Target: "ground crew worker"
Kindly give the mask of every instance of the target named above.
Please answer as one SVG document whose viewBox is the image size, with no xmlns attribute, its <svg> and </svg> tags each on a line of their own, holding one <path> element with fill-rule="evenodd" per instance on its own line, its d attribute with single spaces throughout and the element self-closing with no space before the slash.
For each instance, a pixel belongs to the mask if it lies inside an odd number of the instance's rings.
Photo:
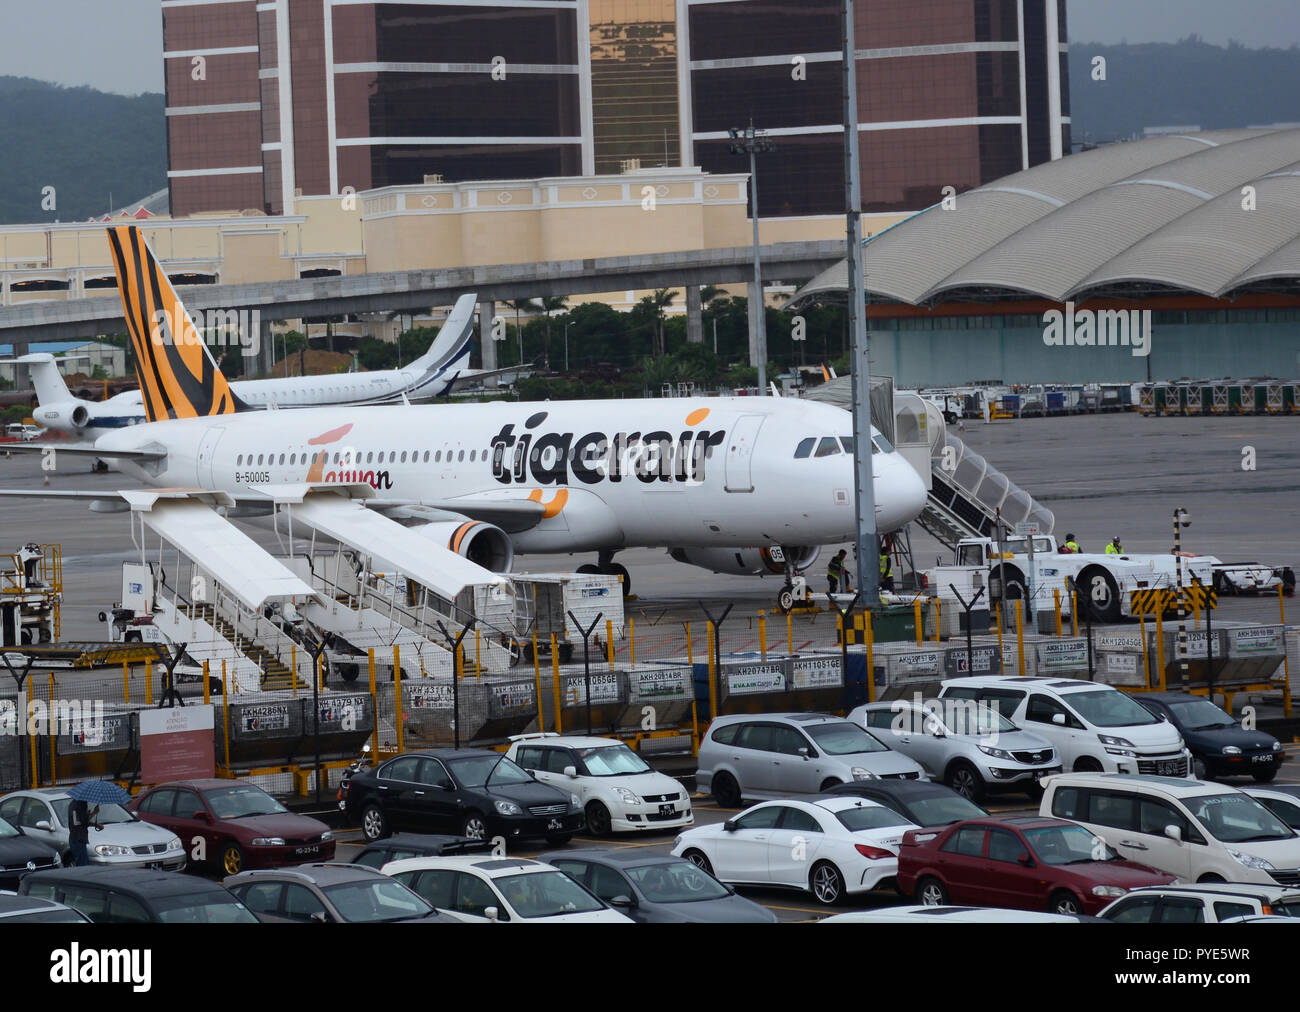
<svg viewBox="0 0 1300 1012">
<path fill-rule="evenodd" d="M 1115 536 L 1105 549 L 1105 553 L 1108 554 L 1123 555 L 1123 549 L 1119 537 Z"/>
<path fill-rule="evenodd" d="M 880 581 L 879 586 L 881 590 L 893 591 L 892 568 L 890 554 L 887 548 L 882 548 L 880 555 Z"/>
<path fill-rule="evenodd" d="M 827 577 L 830 595 L 837 593 L 838 586 L 842 583 L 845 591 L 849 590 L 849 578 L 844 563 L 848 550 L 841 549 L 831 560 L 828 566 Z"/>
<path fill-rule="evenodd" d="M 1061 549 L 1062 553 L 1081 553 L 1081 547 L 1075 539 L 1074 533 L 1068 533 L 1064 544 Z"/>
</svg>

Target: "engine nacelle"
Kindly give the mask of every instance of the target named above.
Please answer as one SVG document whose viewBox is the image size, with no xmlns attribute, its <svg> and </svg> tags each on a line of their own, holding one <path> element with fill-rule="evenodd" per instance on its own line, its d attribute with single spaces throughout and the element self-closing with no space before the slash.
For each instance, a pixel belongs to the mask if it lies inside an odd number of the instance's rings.
<svg viewBox="0 0 1300 1012">
<path fill-rule="evenodd" d="M 86 427 L 90 420 L 89 410 L 85 405 L 74 401 L 65 401 L 37 406 L 32 415 L 36 421 L 48 428 L 71 433 L 78 432 Z"/>
<path fill-rule="evenodd" d="M 416 533 L 446 547 L 457 554 L 495 573 L 509 573 L 513 564 L 514 548 L 510 536 L 499 527 L 485 522 L 468 520 L 461 522 L 435 522 L 410 528 Z"/>
<path fill-rule="evenodd" d="M 671 548 L 670 555 L 675 561 L 700 567 L 716 573 L 728 575 L 784 575 L 785 567 L 771 547 L 713 548 Z M 821 550 L 819 546 L 784 546 L 778 551 L 794 562 L 796 572 L 801 573 L 816 562 Z"/>
</svg>

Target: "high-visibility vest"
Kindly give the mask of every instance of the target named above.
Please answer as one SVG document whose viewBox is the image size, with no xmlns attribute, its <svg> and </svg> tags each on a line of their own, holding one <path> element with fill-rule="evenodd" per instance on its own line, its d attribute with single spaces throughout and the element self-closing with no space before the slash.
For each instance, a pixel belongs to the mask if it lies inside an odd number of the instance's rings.
<svg viewBox="0 0 1300 1012">
<path fill-rule="evenodd" d="M 1115 554 L 1117 555 L 1122 554 L 1122 546 L 1118 547 L 1112 542 L 1107 545 L 1105 551 L 1106 554 Z"/>
<path fill-rule="evenodd" d="M 1067 541 L 1065 547 L 1071 552 L 1076 553 L 1080 553 L 1081 549 L 1078 543 L 1074 541 Z"/>
<path fill-rule="evenodd" d="M 888 552 L 882 552 L 880 556 L 880 575 L 883 577 L 890 575 L 890 558 Z"/>
<path fill-rule="evenodd" d="M 827 570 L 827 577 L 838 580 L 842 573 L 842 563 L 838 557 L 832 557 Z"/>
</svg>

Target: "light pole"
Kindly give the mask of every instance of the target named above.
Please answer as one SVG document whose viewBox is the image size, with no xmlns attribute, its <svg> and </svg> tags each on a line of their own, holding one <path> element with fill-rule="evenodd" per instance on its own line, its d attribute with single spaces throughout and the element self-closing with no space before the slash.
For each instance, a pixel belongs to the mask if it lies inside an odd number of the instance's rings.
<svg viewBox="0 0 1300 1012">
<path fill-rule="evenodd" d="M 767 350 L 765 316 L 760 258 L 759 215 L 756 170 L 756 155 L 776 150 L 775 145 L 760 132 L 756 131 L 751 120 L 747 128 L 732 127 L 728 131 L 732 139 L 729 149 L 732 154 L 748 154 L 750 162 L 750 188 L 752 200 L 754 289 L 751 298 L 751 310 L 754 322 L 754 356 L 757 361 L 758 392 L 760 396 L 766 395 L 766 372 Z"/>
<path fill-rule="evenodd" d="M 1179 629 L 1178 634 L 1178 655 L 1180 667 L 1181 688 L 1186 691 L 1188 684 L 1188 665 L 1187 652 L 1186 613 L 1184 597 L 1182 556 L 1181 549 L 1181 529 L 1190 525 L 1190 514 L 1182 508 L 1176 508 L 1173 513 L 1174 552 L 1176 561 Z"/>
<path fill-rule="evenodd" d="M 570 321 L 566 320 L 564 326 L 565 367 L 566 375 L 569 371 L 569 357 L 568 332 Z"/>
</svg>

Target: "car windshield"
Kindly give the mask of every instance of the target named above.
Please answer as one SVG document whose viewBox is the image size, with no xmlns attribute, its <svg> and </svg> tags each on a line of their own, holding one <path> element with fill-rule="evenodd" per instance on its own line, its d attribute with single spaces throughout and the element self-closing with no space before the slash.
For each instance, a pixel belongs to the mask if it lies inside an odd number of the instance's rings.
<svg viewBox="0 0 1300 1012">
<path fill-rule="evenodd" d="M 838 721 L 818 724 L 806 725 L 804 729 L 823 751 L 831 755 L 841 755 L 887 751 L 889 750 L 861 727 L 848 721 Z"/>
<path fill-rule="evenodd" d="M 852 832 L 866 830 L 904 826 L 909 824 L 906 818 L 883 806 L 864 805 L 846 809 L 834 813 L 839 822 Z"/>
<path fill-rule="evenodd" d="M 1259 842 L 1294 838 L 1295 833 L 1259 802 L 1246 794 L 1235 792 L 1187 798 L 1182 802 L 1202 826 L 1219 841 L 1227 843 Z"/>
<path fill-rule="evenodd" d="M 92 815 L 92 820 L 95 824 L 102 825 L 131 822 L 136 821 L 136 817 L 120 805 L 110 803 L 97 805 L 89 804 L 88 810 Z M 51 803 L 61 824 L 67 826 L 70 822 L 68 814 L 73 800 L 65 798 L 53 800 Z"/>
<path fill-rule="evenodd" d="M 531 777 L 511 760 L 504 756 L 486 755 L 481 757 L 465 758 L 450 761 L 449 765 L 457 781 L 465 788 L 477 788 L 489 785 L 505 785 L 531 782 Z"/>
<path fill-rule="evenodd" d="M 1100 838 L 1081 826 L 1068 825 L 1025 830 L 1024 835 L 1037 858 L 1047 865 L 1061 865 L 1087 862 L 1116 860 L 1119 856 Z"/>
<path fill-rule="evenodd" d="M 906 806 L 911 821 L 923 827 L 948 825 L 955 822 L 985 816 L 985 812 L 967 799 L 954 793 L 950 796 L 941 796 L 922 798 L 910 801 Z"/>
<path fill-rule="evenodd" d="M 74 910 L 68 909 L 42 909 L 0 918 L 0 925 L 5 925 L 17 923 L 84 923 L 87 919 Z"/>
<path fill-rule="evenodd" d="M 688 861 L 670 863 L 660 863 L 625 869 L 628 876 L 649 902 L 656 903 L 674 903 L 721 899 L 730 895 L 727 889 L 710 876 Z"/>
<path fill-rule="evenodd" d="M 501 877 L 493 880 L 512 909 L 525 919 L 598 911 L 604 908 L 603 904 L 562 871 L 552 871 Z"/>
<path fill-rule="evenodd" d="M 163 923 L 258 923 L 257 918 L 241 903 L 228 893 L 221 891 L 159 898 L 150 901 Z"/>
<path fill-rule="evenodd" d="M 1172 702 L 1167 705 L 1178 722 L 1187 730 L 1199 730 L 1223 727 L 1237 727 L 1237 722 L 1223 710 L 1205 698 L 1184 701 Z"/>
<path fill-rule="evenodd" d="M 21 835 L 14 827 L 4 820 L 0 818 L 0 838 L 15 837 Z"/>
<path fill-rule="evenodd" d="M 638 774 L 652 771 L 650 766 L 627 746 L 621 743 L 616 745 L 596 747 L 578 750 L 578 755 L 582 761 L 588 774 L 592 776 L 610 776 Z"/>
<path fill-rule="evenodd" d="M 1070 693 L 1065 698 L 1068 704 L 1091 725 L 1097 727 L 1111 727 L 1148 725 L 1160 722 L 1157 718 L 1127 695 L 1114 688 Z"/>
<path fill-rule="evenodd" d="M 232 819 L 269 814 L 287 814 L 289 810 L 260 788 L 249 785 L 239 785 L 226 788 L 219 788 L 203 792 L 204 797 L 218 819 Z"/>
<path fill-rule="evenodd" d="M 429 916 L 435 912 L 434 908 L 412 890 L 394 880 L 366 880 L 327 887 L 323 891 L 344 921 L 358 923 L 391 921 Z"/>
</svg>

